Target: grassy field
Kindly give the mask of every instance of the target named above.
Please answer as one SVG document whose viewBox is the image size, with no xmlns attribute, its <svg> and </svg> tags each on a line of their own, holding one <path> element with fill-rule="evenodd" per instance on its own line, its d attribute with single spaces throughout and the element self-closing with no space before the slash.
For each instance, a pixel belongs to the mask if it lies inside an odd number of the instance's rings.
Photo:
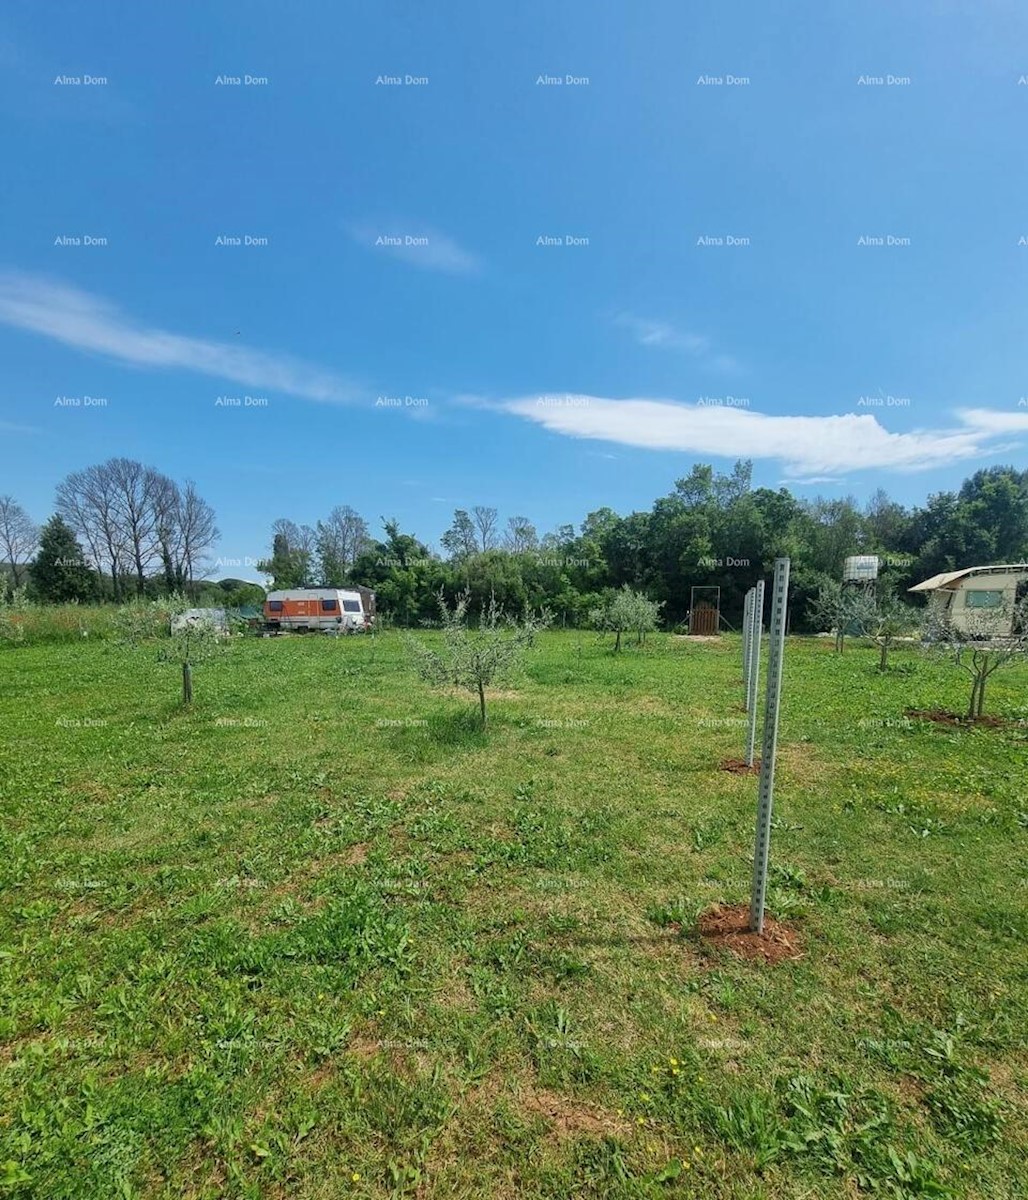
<svg viewBox="0 0 1028 1200">
<path fill-rule="evenodd" d="M 874 650 L 795 638 L 787 644 L 769 909 L 799 931 L 804 957 L 767 967 L 700 944 L 694 918 L 715 903 L 747 900 L 757 783 L 716 769 L 744 745 L 738 638 L 714 644 L 661 635 L 616 657 L 590 633 L 543 635 L 519 680 L 493 695 L 489 736 L 474 729 L 472 697 L 430 692 L 408 672 L 399 638 L 241 640 L 196 673 L 193 710 L 179 708 L 176 670 L 110 643 L 0 648 L 0 1195 L 47 1198 L 212 1197 L 732 1197 L 960 1196 L 999 1199 L 1028 1196 L 1028 834 L 1026 669 L 996 674 L 988 709 L 1011 719 L 1007 728 L 963 729 L 904 719 L 904 708 L 964 707 L 964 677 L 907 649 L 879 676 Z"/>
</svg>

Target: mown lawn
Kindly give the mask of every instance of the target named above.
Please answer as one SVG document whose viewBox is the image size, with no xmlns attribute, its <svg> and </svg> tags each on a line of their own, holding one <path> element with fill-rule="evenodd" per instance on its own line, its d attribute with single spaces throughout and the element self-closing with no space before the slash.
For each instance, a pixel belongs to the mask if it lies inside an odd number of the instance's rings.
<svg viewBox="0 0 1028 1200">
<path fill-rule="evenodd" d="M 193 711 L 178 708 L 176 669 L 105 643 L 0 649 L 0 1195 L 24 1197 L 648 1197 L 1028 1196 L 1028 669 L 997 673 L 987 707 L 1012 720 L 1006 729 L 958 729 L 904 719 L 904 708 L 964 707 L 963 675 L 906 649 L 882 677 L 873 650 L 793 638 L 787 646 L 769 909 L 801 931 L 805 956 L 770 967 L 702 947 L 691 928 L 700 910 L 748 898 L 756 781 L 716 769 L 744 743 L 738 639 L 713 644 L 660 635 L 615 657 L 593 634 L 549 633 L 531 654 L 523 677 L 494 695 L 488 737 L 472 726 L 473 698 L 429 692 L 406 668 L 401 638 L 241 640 L 196 673 Z"/>
</svg>

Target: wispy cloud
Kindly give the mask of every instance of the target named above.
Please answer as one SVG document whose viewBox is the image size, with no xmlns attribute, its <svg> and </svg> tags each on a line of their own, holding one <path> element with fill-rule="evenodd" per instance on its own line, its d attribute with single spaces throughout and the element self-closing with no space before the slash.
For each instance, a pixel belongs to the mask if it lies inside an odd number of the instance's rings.
<svg viewBox="0 0 1028 1200">
<path fill-rule="evenodd" d="M 181 369 L 232 381 L 249 387 L 280 392 L 322 402 L 343 402 L 354 397 L 355 389 L 334 373 L 285 355 L 261 351 L 234 344 L 186 336 L 143 325 L 126 316 L 112 303 L 76 288 L 28 274 L 11 272 L 0 274 L 0 322 L 44 336 L 84 351 L 102 354 L 120 362 L 137 367 Z"/>
<path fill-rule="evenodd" d="M 717 370 L 732 371 L 737 370 L 739 365 L 735 359 L 728 355 L 715 352 L 708 336 L 679 328 L 668 322 L 644 318 L 628 313 L 620 313 L 614 319 L 615 325 L 628 331 L 639 345 L 684 353 L 697 360 L 701 360 L 703 365 Z"/>
<path fill-rule="evenodd" d="M 660 399 L 612 399 L 585 395 L 551 394 L 510 399 L 501 403 L 501 409 L 534 422 L 555 433 L 648 449 L 781 462 L 790 476 L 798 481 L 824 481 L 862 470 L 925 470 L 1006 451 L 1013 443 L 996 441 L 999 435 L 1028 434 L 1028 413 L 1003 413 L 985 409 L 959 409 L 951 426 L 890 433 L 873 415 L 851 414 L 816 416 L 771 415 L 732 407 L 691 405 Z"/>
<path fill-rule="evenodd" d="M 352 239 L 366 248 L 382 252 L 424 269 L 453 274 L 473 274 L 481 268 L 481 262 L 475 255 L 461 247 L 455 240 L 435 230 L 416 224 L 399 222 L 381 226 L 353 225 L 347 227 Z"/>
<path fill-rule="evenodd" d="M 4 420 L 0 420 L 0 432 L 14 434 L 35 434 L 41 432 L 38 428 L 15 423 Z"/>
</svg>

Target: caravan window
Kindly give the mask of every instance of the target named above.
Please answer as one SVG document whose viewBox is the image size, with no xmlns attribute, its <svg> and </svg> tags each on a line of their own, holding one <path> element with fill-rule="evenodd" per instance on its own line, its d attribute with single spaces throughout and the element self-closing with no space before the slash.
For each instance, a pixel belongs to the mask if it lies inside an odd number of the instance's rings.
<svg viewBox="0 0 1028 1200">
<path fill-rule="evenodd" d="M 360 602 L 356 600 L 343 600 L 343 608 L 345 612 L 354 613 L 360 613 L 361 611 Z"/>
<path fill-rule="evenodd" d="M 268 607 L 271 612 L 281 612 L 283 609 L 283 602 L 277 600 L 275 601 L 268 601 Z"/>
<path fill-rule="evenodd" d="M 1002 606 L 1003 600 L 1003 590 L 968 590 L 966 594 L 966 607 L 971 608 L 998 608 Z"/>
<path fill-rule="evenodd" d="M 333 612 L 337 611 L 337 603 L 335 599 L 323 599 L 321 602 L 321 608 L 323 612 Z"/>
</svg>

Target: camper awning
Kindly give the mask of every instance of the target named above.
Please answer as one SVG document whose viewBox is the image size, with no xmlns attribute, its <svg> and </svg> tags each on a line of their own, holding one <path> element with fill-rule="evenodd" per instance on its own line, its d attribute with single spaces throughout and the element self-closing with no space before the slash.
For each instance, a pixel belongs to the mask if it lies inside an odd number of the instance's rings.
<svg viewBox="0 0 1028 1200">
<path fill-rule="evenodd" d="M 911 592 L 924 592 L 933 591 L 946 586 L 964 577 L 972 572 L 975 568 L 968 568 L 963 570 L 938 574 L 923 582 L 908 589 Z"/>
<path fill-rule="evenodd" d="M 1028 564 L 1020 563 L 970 567 L 957 571 L 941 573 L 908 589 L 909 592 L 929 592 L 948 587 L 952 584 L 968 576 L 976 574 L 990 574 L 1020 572 L 1028 572 Z"/>
</svg>

